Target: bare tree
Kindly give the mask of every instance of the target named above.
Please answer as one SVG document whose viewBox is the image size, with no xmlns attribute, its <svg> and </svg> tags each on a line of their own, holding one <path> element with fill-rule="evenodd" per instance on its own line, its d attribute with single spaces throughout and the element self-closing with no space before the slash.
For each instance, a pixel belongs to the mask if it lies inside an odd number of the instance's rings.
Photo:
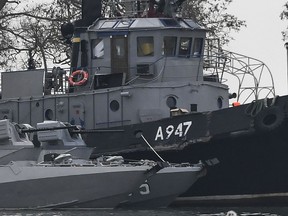
<svg viewBox="0 0 288 216">
<path fill-rule="evenodd" d="M 62 24 L 68 22 L 72 22 L 81 18 L 81 0 L 47 0 L 43 3 L 33 4 L 29 4 L 29 0 L 7 0 L 6 4 L 0 12 L 0 68 L 7 70 L 14 68 L 27 68 L 27 62 L 29 53 L 35 59 L 39 66 L 46 68 L 52 64 L 68 64 L 70 59 L 70 45 L 66 43 L 61 35 L 60 30 Z M 245 22 L 237 19 L 235 16 L 226 13 L 227 7 L 233 0 L 187 0 L 182 5 L 182 16 L 191 18 L 205 27 L 210 30 L 209 34 L 214 37 L 218 37 L 222 40 L 222 44 L 228 43 L 231 38 L 230 31 L 239 31 L 242 26 L 245 26 Z M 108 0 L 102 0 L 103 5 L 102 9 L 104 14 L 110 14 L 106 11 L 112 8 Z"/>
<path fill-rule="evenodd" d="M 15 17 L 8 11 L 14 11 L 17 7 L 19 3 L 18 1 L 9 2 L 9 3 L 3 1 L 0 7 L 4 7 L 5 3 L 7 3 L 5 7 L 1 9 L 0 14 L 0 35 L 1 33 L 0 42 L 0 50 L 1 54 L 0 63 L 0 67 L 4 67 L 10 62 L 15 60 L 15 54 L 16 56 L 19 52 L 18 47 L 17 49 L 16 44 L 18 41 L 11 37 L 11 32 L 13 32 L 14 31 L 10 28 L 12 20 Z"/>
<path fill-rule="evenodd" d="M 281 20 L 288 20 L 288 2 L 286 2 L 284 6 L 284 9 L 280 15 Z M 288 26 L 285 31 L 284 29 L 282 32 L 283 38 L 283 40 L 287 40 L 288 38 Z"/>
<path fill-rule="evenodd" d="M 229 43 L 232 38 L 230 33 L 233 31 L 240 31 L 241 27 L 246 27 L 246 22 L 237 18 L 233 15 L 226 12 L 228 7 L 232 0 L 188 0 L 183 3 L 182 10 L 182 16 L 191 18 L 199 24 L 206 28 L 208 30 L 208 37 L 216 38 L 220 39 L 222 45 Z"/>
<path fill-rule="evenodd" d="M 27 0 L 23 1 L 18 1 L 8 2 L 4 8 L 0 12 L 0 31 L 2 36 L 0 40 L 0 55 L 3 56 L 0 67 L 7 69 L 19 67 L 26 67 L 29 51 L 39 64 L 46 69 L 48 67 L 47 62 L 50 61 L 53 63 L 57 64 L 69 62 L 69 46 L 64 43 L 60 31 L 61 24 L 79 19 L 81 13 L 80 0 L 67 0 L 57 1 L 59 0 L 48 1 L 45 3 L 29 5 Z"/>
<path fill-rule="evenodd" d="M 7 2 L 7 0 L 1 0 L 0 3 L 0 10 L 4 7 Z"/>
</svg>

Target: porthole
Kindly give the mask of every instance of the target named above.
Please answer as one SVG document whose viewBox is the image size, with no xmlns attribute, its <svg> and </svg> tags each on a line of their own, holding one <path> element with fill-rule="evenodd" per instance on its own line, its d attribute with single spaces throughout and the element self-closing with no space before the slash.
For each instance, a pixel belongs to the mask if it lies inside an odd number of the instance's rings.
<svg viewBox="0 0 288 216">
<path fill-rule="evenodd" d="M 50 109 L 48 109 L 46 110 L 44 116 L 45 114 L 45 120 L 52 120 L 53 119 L 53 115 L 54 115 L 52 110 Z"/>
<path fill-rule="evenodd" d="M 217 101 L 217 105 L 220 110 L 223 106 L 223 99 L 220 95 L 220 97 L 218 97 Z"/>
<path fill-rule="evenodd" d="M 39 107 L 40 106 L 39 102 L 36 102 L 36 107 Z"/>
<path fill-rule="evenodd" d="M 120 106 L 119 102 L 115 100 L 114 100 L 110 102 L 110 109 L 115 112 L 119 110 Z"/>
<path fill-rule="evenodd" d="M 177 102 L 176 98 L 172 96 L 169 96 L 166 101 L 166 105 L 171 109 L 176 108 Z"/>
</svg>

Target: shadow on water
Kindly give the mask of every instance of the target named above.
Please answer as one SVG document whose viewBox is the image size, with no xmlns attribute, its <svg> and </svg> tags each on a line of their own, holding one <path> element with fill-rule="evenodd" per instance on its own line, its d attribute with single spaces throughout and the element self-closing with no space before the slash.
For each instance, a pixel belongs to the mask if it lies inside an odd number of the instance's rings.
<svg viewBox="0 0 288 216">
<path fill-rule="evenodd" d="M 227 213 L 232 210 L 237 214 L 228 215 L 231 216 L 288 216 L 288 207 L 192 207 L 190 208 L 170 208 L 155 210 L 84 210 L 62 211 L 4 211 L 0 211 L 0 216 L 227 216 Z"/>
</svg>

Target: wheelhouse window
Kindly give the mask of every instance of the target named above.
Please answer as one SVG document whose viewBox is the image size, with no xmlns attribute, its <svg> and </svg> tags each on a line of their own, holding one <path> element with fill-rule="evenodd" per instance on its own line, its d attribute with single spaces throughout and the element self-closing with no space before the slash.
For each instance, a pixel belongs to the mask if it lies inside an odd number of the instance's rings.
<svg viewBox="0 0 288 216">
<path fill-rule="evenodd" d="M 104 43 L 103 39 L 93 39 L 92 42 L 92 57 L 95 58 L 103 58 L 104 56 Z"/>
<path fill-rule="evenodd" d="M 192 56 L 195 57 L 200 57 L 202 53 L 203 42 L 203 38 L 196 38 L 195 37 L 194 42 L 192 53 Z"/>
<path fill-rule="evenodd" d="M 166 35 L 163 39 L 162 50 L 162 55 L 167 56 L 175 56 L 176 50 L 177 41 L 177 37 L 167 36 Z"/>
<path fill-rule="evenodd" d="M 138 37 L 137 40 L 137 55 L 138 57 L 149 56 L 153 56 L 154 54 L 154 38 L 151 36 L 147 37 Z"/>
<path fill-rule="evenodd" d="M 181 57 L 190 57 L 191 46 L 192 38 L 188 37 L 181 37 L 180 40 L 179 51 L 178 55 Z"/>
</svg>

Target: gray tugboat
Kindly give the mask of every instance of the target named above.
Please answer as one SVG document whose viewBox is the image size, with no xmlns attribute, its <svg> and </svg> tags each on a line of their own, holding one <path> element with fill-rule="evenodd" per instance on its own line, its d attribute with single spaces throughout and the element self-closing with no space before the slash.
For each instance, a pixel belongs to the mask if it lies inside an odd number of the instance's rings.
<svg viewBox="0 0 288 216">
<path fill-rule="evenodd" d="M 155 159 L 155 154 L 146 144 L 143 138 L 136 136 L 139 132 L 164 159 L 172 163 L 190 162 L 196 164 L 200 160 L 209 165 L 207 176 L 194 184 L 190 191 L 184 194 L 182 200 L 201 204 L 213 202 L 252 202 L 287 204 L 288 184 L 288 174 L 282 170 L 288 170 L 287 156 L 288 150 L 287 118 L 288 96 L 276 97 L 271 73 L 264 63 L 253 58 L 223 50 L 212 40 L 206 40 L 206 30 L 192 20 L 175 16 L 177 8 L 183 1 L 122 1 L 124 13 L 112 10 L 110 18 L 105 18 L 101 11 L 101 1 L 83 0 L 83 20 L 61 26 L 64 38 L 73 42 L 71 64 L 68 70 L 54 67 L 52 71 L 33 70 L 2 73 L 1 82 L 0 119 L 7 119 L 19 123 L 28 123 L 33 126 L 45 120 L 57 120 L 79 125 L 86 129 L 86 133 L 82 135 L 88 146 L 98 148 L 91 157 L 95 158 L 102 154 L 121 155 L 125 158 L 136 159 Z M 228 85 L 226 75 L 232 75 L 239 82 Z"/>
</svg>

